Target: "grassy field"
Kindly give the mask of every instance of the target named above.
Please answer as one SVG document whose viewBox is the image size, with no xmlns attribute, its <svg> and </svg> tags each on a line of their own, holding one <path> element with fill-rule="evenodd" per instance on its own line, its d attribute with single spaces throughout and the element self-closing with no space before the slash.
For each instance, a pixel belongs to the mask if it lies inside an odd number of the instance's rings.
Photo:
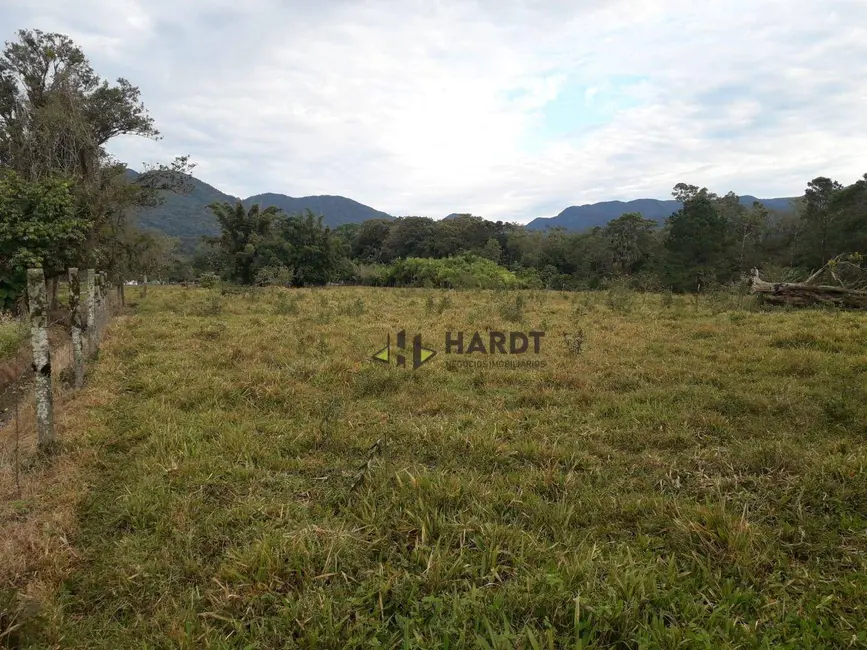
<svg viewBox="0 0 867 650">
<path fill-rule="evenodd" d="M 867 647 L 867 317 L 830 311 L 760 311 L 743 302 L 629 294 L 506 293 L 354 288 L 271 290 L 229 296 L 202 289 L 155 287 L 128 315 L 116 321 L 84 398 L 91 406 L 76 421 L 77 446 L 93 451 L 83 474 L 72 567 L 32 620 L 23 645 L 71 648 L 786 648 Z M 540 356 L 545 368 L 447 369 L 444 331 L 545 330 Z M 417 370 L 373 363 L 368 358 L 403 328 L 440 353 Z"/>
</svg>

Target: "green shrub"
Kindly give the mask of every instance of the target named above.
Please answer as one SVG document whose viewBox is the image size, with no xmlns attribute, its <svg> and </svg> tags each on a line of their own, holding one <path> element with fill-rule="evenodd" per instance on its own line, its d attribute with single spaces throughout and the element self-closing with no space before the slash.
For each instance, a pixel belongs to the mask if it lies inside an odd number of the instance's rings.
<svg viewBox="0 0 867 650">
<path fill-rule="evenodd" d="M 443 259 L 419 258 L 408 258 L 396 261 L 386 268 L 386 284 L 390 286 L 467 289 L 518 289 L 519 283 L 514 273 L 488 259 L 469 254 Z"/>
<path fill-rule="evenodd" d="M 0 313 L 0 360 L 14 356 L 27 337 L 27 330 L 24 323 L 6 314 Z"/>
<path fill-rule="evenodd" d="M 614 311 L 622 313 L 627 313 L 631 311 L 635 302 L 635 293 L 626 279 L 622 278 L 618 278 L 607 282 L 607 288 L 606 301 L 608 306 Z"/>
<path fill-rule="evenodd" d="M 286 287 L 291 284 L 293 276 L 293 271 L 287 267 L 282 265 L 270 266 L 264 267 L 258 270 L 255 277 L 255 281 L 258 286 L 279 286 Z"/>
<path fill-rule="evenodd" d="M 216 287 L 219 283 L 220 279 L 215 273 L 207 272 L 202 274 L 199 278 L 199 284 L 204 288 L 210 289 Z"/>
</svg>

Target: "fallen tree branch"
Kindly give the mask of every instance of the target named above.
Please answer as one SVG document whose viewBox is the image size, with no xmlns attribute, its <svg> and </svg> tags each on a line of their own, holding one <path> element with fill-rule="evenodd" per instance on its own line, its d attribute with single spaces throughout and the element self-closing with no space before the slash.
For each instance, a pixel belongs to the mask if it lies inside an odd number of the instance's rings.
<svg viewBox="0 0 867 650">
<path fill-rule="evenodd" d="M 841 286 L 815 285 L 806 283 L 773 283 L 762 280 L 757 269 L 753 269 L 751 293 L 760 294 L 764 302 L 771 304 L 786 305 L 800 307 L 818 305 L 834 306 L 846 309 L 867 309 L 867 291 L 853 290 Z"/>
</svg>

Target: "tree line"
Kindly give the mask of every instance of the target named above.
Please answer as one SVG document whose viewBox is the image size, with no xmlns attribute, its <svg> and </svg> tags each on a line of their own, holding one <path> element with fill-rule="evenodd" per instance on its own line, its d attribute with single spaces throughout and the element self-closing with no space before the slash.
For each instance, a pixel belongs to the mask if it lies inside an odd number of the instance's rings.
<svg viewBox="0 0 867 650">
<path fill-rule="evenodd" d="M 93 70 L 83 51 L 66 35 L 19 29 L 16 40 L 6 43 L 0 54 L 0 309 L 20 306 L 28 267 L 42 266 L 52 288 L 52 301 L 56 300 L 57 281 L 71 265 L 105 271 L 117 283 L 132 274 L 145 273 L 163 266 L 175 243 L 156 232 L 142 231 L 135 224 L 136 209 L 158 205 L 166 191 L 189 191 L 191 165 L 187 157 L 180 157 L 166 164 L 147 165 L 141 174 L 130 173 L 125 164 L 109 155 L 105 146 L 118 136 L 131 135 L 159 140 L 160 134 L 142 102 L 139 89 L 123 77 L 110 84 Z"/>
<path fill-rule="evenodd" d="M 802 197 L 793 201 L 790 211 L 771 211 L 759 202 L 744 206 L 736 194 L 717 195 L 706 189 L 680 182 L 671 193 L 683 206 L 662 224 L 629 212 L 603 226 L 581 232 L 528 230 L 519 225 L 466 214 L 439 221 L 424 217 L 403 217 L 392 220 L 376 219 L 330 229 L 314 214 L 288 216 L 275 209 L 226 204 L 212 204 L 223 235 L 208 239 L 193 259 L 189 274 L 211 272 L 235 283 L 301 285 L 341 282 L 387 285 L 485 286 L 509 284 L 508 277 L 514 277 L 519 285 L 560 289 L 596 289 L 613 280 L 624 280 L 641 289 L 683 292 L 706 290 L 739 282 L 754 267 L 779 280 L 793 279 L 825 264 L 830 258 L 844 254 L 859 265 L 867 251 L 867 175 L 848 186 L 821 176 L 809 182 Z M 510 276 L 492 271 L 490 265 L 510 271 Z M 434 260 L 452 260 L 462 258 L 462 262 L 430 264 Z"/>
<path fill-rule="evenodd" d="M 116 283 L 145 274 L 175 281 L 196 279 L 206 272 L 240 284 L 318 285 L 333 282 L 412 286 L 524 286 L 591 290 L 621 279 L 639 288 L 694 291 L 735 282 L 755 266 L 780 279 L 805 274 L 840 254 L 851 254 L 853 263 L 861 265 L 867 246 L 867 175 L 848 186 L 826 177 L 813 178 L 788 212 L 774 212 L 757 203 L 745 207 L 733 193 L 720 196 L 694 185 L 678 184 L 672 194 L 683 206 L 661 225 L 632 212 L 586 232 L 530 231 L 517 224 L 490 221 L 468 214 L 440 221 L 412 216 L 328 228 L 315 214 L 287 215 L 276 209 L 218 202 L 210 207 L 220 226 L 220 236 L 206 239 L 193 257 L 177 254 L 177 241 L 137 226 L 137 211 L 160 204 L 168 194 L 190 192 L 192 164 L 185 155 L 167 163 L 148 165 L 138 175 L 108 154 L 106 147 L 116 137 L 131 135 L 154 139 L 161 137 L 135 86 L 122 77 L 111 83 L 96 74 L 82 50 L 65 35 L 24 29 L 0 51 L 0 309 L 20 305 L 27 267 L 42 266 L 55 297 L 57 281 L 70 266 L 102 270 Z"/>
</svg>

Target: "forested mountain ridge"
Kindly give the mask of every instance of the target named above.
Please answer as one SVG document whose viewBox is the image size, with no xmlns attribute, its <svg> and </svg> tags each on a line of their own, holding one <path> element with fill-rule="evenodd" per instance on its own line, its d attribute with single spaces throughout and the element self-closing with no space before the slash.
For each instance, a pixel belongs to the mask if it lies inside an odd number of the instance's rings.
<svg viewBox="0 0 867 650">
<path fill-rule="evenodd" d="M 260 194 L 243 199 L 229 195 L 194 177 L 190 177 L 191 191 L 184 194 L 164 192 L 164 202 L 158 206 L 141 209 L 137 214 L 138 225 L 142 228 L 158 231 L 181 240 L 182 248 L 193 249 L 203 236 L 217 236 L 220 232 L 218 221 L 208 206 L 215 202 L 243 203 L 246 208 L 258 203 L 264 208 L 274 205 L 288 214 L 301 213 L 308 209 L 324 217 L 323 223 L 333 228 L 350 223 L 360 223 L 369 219 L 393 219 L 392 216 L 350 199 L 339 196 L 313 196 L 296 198 L 274 193 Z M 134 177 L 139 175 L 130 169 L 127 174 Z"/>
<path fill-rule="evenodd" d="M 297 198 L 275 193 L 264 193 L 242 200 L 246 208 L 259 203 L 263 208 L 273 206 L 280 208 L 287 214 L 299 214 L 309 209 L 316 214 L 324 216 L 323 223 L 333 228 L 346 224 L 359 223 L 371 219 L 393 219 L 393 216 L 375 209 L 346 197 L 331 195 L 324 195 L 310 196 Z"/>
<path fill-rule="evenodd" d="M 187 194 L 165 192 L 165 202 L 157 207 L 140 210 L 137 221 L 141 227 L 158 231 L 181 240 L 186 249 L 198 242 L 201 236 L 216 236 L 220 231 L 216 218 L 206 206 L 214 202 L 242 202 L 246 208 L 258 203 L 264 208 L 275 205 L 287 214 L 299 214 L 308 209 L 323 217 L 323 224 L 333 228 L 343 225 L 361 223 L 370 219 L 395 219 L 391 215 L 345 197 L 328 195 L 293 197 L 277 193 L 263 193 L 243 199 L 229 195 L 198 179 L 191 177 L 192 191 Z M 528 223 L 525 228 L 532 230 L 543 230 L 555 227 L 576 231 L 602 226 L 626 213 L 639 213 L 646 218 L 661 223 L 683 206 L 675 200 L 637 199 L 630 201 L 611 201 L 567 207 L 555 217 L 539 217 Z M 789 212 L 793 210 L 790 198 L 757 199 L 752 196 L 741 196 L 739 202 L 748 207 L 758 199 L 770 210 L 776 212 Z M 451 213 L 444 219 L 454 219 L 464 213 Z"/>
<path fill-rule="evenodd" d="M 562 227 L 568 230 L 581 230 L 598 226 L 602 226 L 626 213 L 639 213 L 645 218 L 662 223 L 673 214 L 682 208 L 682 203 L 675 200 L 638 199 L 629 201 L 610 201 L 578 206 L 570 206 L 554 217 L 538 217 L 525 226 L 532 230 L 542 230 L 557 227 Z M 749 207 L 756 201 L 760 202 L 768 209 L 775 212 L 790 212 L 794 209 L 792 204 L 793 198 L 780 198 L 760 199 L 746 195 L 739 198 L 741 204 Z"/>
</svg>

